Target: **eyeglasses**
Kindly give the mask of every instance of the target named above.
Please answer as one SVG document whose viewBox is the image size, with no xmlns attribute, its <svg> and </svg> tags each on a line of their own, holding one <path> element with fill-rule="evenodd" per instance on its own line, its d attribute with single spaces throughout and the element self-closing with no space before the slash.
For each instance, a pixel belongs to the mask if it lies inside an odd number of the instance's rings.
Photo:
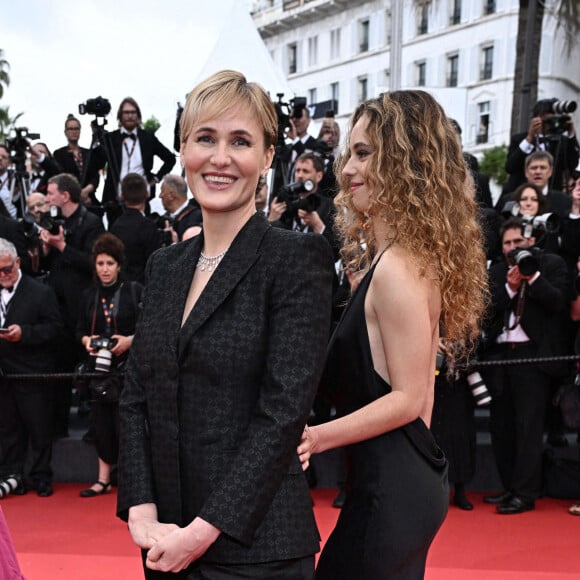
<svg viewBox="0 0 580 580">
<path fill-rule="evenodd" d="M 7 275 L 11 274 L 14 268 L 15 264 L 15 262 L 12 262 L 12 264 L 8 266 L 0 267 L 0 274 Z"/>
</svg>

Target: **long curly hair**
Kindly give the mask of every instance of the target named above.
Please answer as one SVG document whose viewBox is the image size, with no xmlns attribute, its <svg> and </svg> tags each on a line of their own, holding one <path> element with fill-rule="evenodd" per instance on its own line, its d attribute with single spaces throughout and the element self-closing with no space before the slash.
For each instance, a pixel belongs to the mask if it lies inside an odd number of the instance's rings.
<svg viewBox="0 0 580 580">
<path fill-rule="evenodd" d="M 342 255 L 347 267 L 354 270 L 371 263 L 376 251 L 376 240 L 367 224 L 368 220 L 383 220 L 393 234 L 393 242 L 405 249 L 415 262 L 421 275 L 435 276 L 441 292 L 441 327 L 444 340 L 466 347 L 457 351 L 456 358 L 472 350 L 479 332 L 479 324 L 488 300 L 488 292 L 485 254 L 483 250 L 481 230 L 476 220 L 476 205 L 473 198 L 473 181 L 469 179 L 458 137 L 443 110 L 433 97 L 424 91 L 406 90 L 383 94 L 358 106 L 351 118 L 346 153 L 335 162 L 340 191 L 335 200 L 338 210 L 335 225 L 343 241 Z M 366 167 L 365 184 L 370 194 L 369 208 L 364 214 L 354 206 L 350 189 L 350 178 L 342 172 L 351 155 L 349 146 L 351 129 L 363 117 L 367 120 L 366 133 L 372 151 Z M 361 238 L 366 242 L 361 252 Z"/>
</svg>

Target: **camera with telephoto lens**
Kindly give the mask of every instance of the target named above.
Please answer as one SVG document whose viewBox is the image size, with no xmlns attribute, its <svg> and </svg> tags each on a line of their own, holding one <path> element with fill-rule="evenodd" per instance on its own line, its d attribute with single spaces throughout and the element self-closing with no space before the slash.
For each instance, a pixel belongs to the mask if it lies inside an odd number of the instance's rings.
<svg viewBox="0 0 580 580">
<path fill-rule="evenodd" d="M 536 216 L 525 216 L 521 217 L 522 225 L 522 234 L 524 238 L 537 237 L 539 233 L 547 233 L 552 234 L 558 232 L 560 225 L 560 217 L 554 213 L 547 213 Z"/>
<path fill-rule="evenodd" d="M 87 114 L 91 114 L 100 117 L 104 117 L 110 113 L 111 109 L 111 105 L 109 100 L 99 96 L 98 97 L 89 99 L 84 103 L 79 104 L 78 109 L 81 115 Z"/>
<path fill-rule="evenodd" d="M 52 204 L 47 212 L 40 213 L 37 224 L 40 228 L 48 230 L 51 235 L 57 235 L 59 232 L 60 226 L 64 227 L 65 222 L 60 207 Z"/>
<path fill-rule="evenodd" d="M 467 381 L 469 385 L 477 406 L 485 406 L 490 403 L 492 398 L 479 372 L 471 372 L 467 377 Z"/>
<path fill-rule="evenodd" d="M 299 181 L 289 184 L 284 187 L 277 193 L 276 197 L 279 202 L 285 202 L 287 205 L 287 211 L 294 213 L 301 209 L 309 213 L 317 210 L 320 204 L 320 199 L 315 195 L 307 195 L 301 198 L 299 194 L 312 192 L 315 187 L 314 180 L 307 179 L 303 181 Z"/>
<path fill-rule="evenodd" d="M 534 274 L 538 271 L 539 267 L 537 257 L 540 251 L 536 248 L 523 248 L 517 247 L 507 254 L 507 258 L 509 266 L 517 266 L 520 272 L 524 276 L 530 276 Z"/>
<path fill-rule="evenodd" d="M 90 339 L 90 348 L 97 351 L 95 362 L 95 372 L 109 372 L 111 367 L 112 357 L 110 350 L 112 348 L 117 344 L 117 340 L 115 339 L 104 337 L 95 337 Z"/>
<path fill-rule="evenodd" d="M 542 131 L 546 139 L 557 139 L 568 130 L 568 122 L 571 120 L 569 114 L 574 112 L 577 107 L 577 101 L 559 100 L 552 103 L 552 108 L 553 116 L 545 118 L 542 123 Z"/>
</svg>

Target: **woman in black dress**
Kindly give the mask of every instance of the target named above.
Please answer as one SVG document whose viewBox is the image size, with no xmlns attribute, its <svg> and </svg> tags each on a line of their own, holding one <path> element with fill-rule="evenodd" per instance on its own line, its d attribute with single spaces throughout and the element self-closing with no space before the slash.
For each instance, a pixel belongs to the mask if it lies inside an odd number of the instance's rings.
<svg viewBox="0 0 580 580">
<path fill-rule="evenodd" d="M 327 423 L 306 428 L 298 452 L 305 466 L 311 454 L 346 445 L 348 469 L 346 501 L 338 521 L 320 557 L 316 577 L 320 579 L 417 579 L 423 577 L 428 549 L 448 510 L 447 462 L 429 431 L 434 395 L 435 361 L 441 327 L 444 338 L 470 347 L 477 334 L 479 316 L 484 308 L 487 278 L 475 203 L 465 193 L 467 174 L 458 140 L 442 109 L 429 94 L 421 91 L 396 91 L 361 104 L 353 115 L 347 151 L 340 162 L 337 224 L 344 238 L 343 255 L 348 257 L 360 244 L 363 231 L 367 248 L 361 257 L 370 266 L 352 297 L 330 343 L 321 390 L 333 397 L 339 418 Z"/>
<path fill-rule="evenodd" d="M 92 253 L 97 286 L 84 291 L 77 329 L 77 337 L 81 341 L 96 369 L 103 372 L 103 379 L 90 379 L 96 384 L 104 385 L 103 381 L 111 379 L 111 373 L 119 372 L 129 353 L 138 316 L 138 305 L 143 287 L 137 282 L 123 282 L 119 275 L 124 259 L 124 246 L 121 240 L 110 233 L 103 233 L 94 243 Z M 99 466 L 97 480 L 91 487 L 81 491 L 79 496 L 87 498 L 108 493 L 111 489 L 110 477 L 111 466 L 117 463 L 119 434 L 119 421 L 118 398 L 109 396 L 109 399 L 102 398 L 95 401 L 92 409 Z M 106 346 L 96 347 L 94 338 L 103 342 L 110 341 Z"/>
</svg>

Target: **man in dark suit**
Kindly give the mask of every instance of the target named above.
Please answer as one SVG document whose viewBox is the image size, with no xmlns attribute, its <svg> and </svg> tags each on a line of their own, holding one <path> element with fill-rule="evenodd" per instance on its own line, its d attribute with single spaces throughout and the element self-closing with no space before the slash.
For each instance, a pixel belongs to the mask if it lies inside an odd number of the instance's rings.
<svg viewBox="0 0 580 580">
<path fill-rule="evenodd" d="M 580 155 L 580 146 L 577 139 L 572 118 L 568 116 L 566 130 L 560 134 L 551 134 L 550 121 L 555 115 L 553 107 L 557 99 L 542 99 L 535 104 L 532 113 L 532 118 L 527 132 L 514 134 L 511 138 L 506 161 L 505 170 L 510 176 L 504 188 L 503 193 L 511 193 L 520 185 L 525 182 L 525 161 L 527 156 L 536 151 L 548 151 L 554 156 L 554 169 L 550 187 L 557 190 L 562 190 L 566 185 L 564 178 L 574 171 L 578 163 Z"/>
<path fill-rule="evenodd" d="M 43 381 L 11 380 L 9 374 L 44 374 L 54 371 L 54 348 L 60 336 L 62 325 L 56 298 L 50 288 L 20 273 L 20 260 L 13 244 L 4 239 L 0 239 L 0 367 L 5 375 L 0 390 L 0 481 L 13 477 L 17 482 L 15 493 L 26 492 L 23 479 L 27 451 L 30 444 L 30 479 L 39 496 L 44 497 L 52 495 L 52 471 L 50 466 L 52 447 L 52 402 L 51 391 Z"/>
<path fill-rule="evenodd" d="M 541 189 L 546 201 L 546 212 L 553 212 L 564 218 L 568 218 L 571 208 L 571 196 L 568 195 L 550 186 L 554 168 L 554 160 L 552 155 L 546 151 L 535 151 L 526 157 L 525 162 L 525 182 L 533 183 Z M 495 206 L 497 210 L 501 212 L 507 202 L 513 199 L 513 192 L 502 195 Z"/>
<path fill-rule="evenodd" d="M 170 174 L 165 177 L 161 185 L 160 198 L 166 212 L 166 216 L 171 227 L 175 233 L 176 241 L 182 241 L 187 231 L 186 239 L 201 232 L 202 220 L 202 214 L 200 206 L 194 198 L 187 200 L 188 189 L 186 181 L 181 176 Z"/>
<path fill-rule="evenodd" d="M 565 355 L 562 329 L 567 301 L 567 272 L 565 263 L 560 256 L 540 251 L 530 251 L 536 242 L 534 237 L 524 238 L 522 221 L 512 217 L 502 225 L 502 247 L 505 260 L 490 268 L 490 283 L 492 295 L 492 314 L 486 335 L 493 356 L 500 360 Z M 493 393 L 490 418 L 490 427 L 493 449 L 504 492 L 496 496 L 485 496 L 484 501 L 497 505 L 497 511 L 502 514 L 515 514 L 534 509 L 536 500 L 542 492 L 542 461 L 544 420 L 549 399 L 552 375 L 559 370 L 550 363 L 503 365 L 487 375 L 486 382 Z M 519 247 L 518 256 L 510 254 Z"/>
<path fill-rule="evenodd" d="M 111 224 L 121 213 L 119 204 L 121 179 L 128 173 L 137 173 L 145 178 L 150 188 L 150 198 L 155 196 L 155 186 L 165 175 L 169 173 L 175 164 L 175 155 L 160 142 L 154 134 L 141 128 L 142 118 L 140 109 L 136 101 L 130 97 L 126 97 L 120 104 L 117 114 L 119 129 L 105 135 L 107 142 L 99 151 L 101 168 L 108 160 L 108 170 L 103 192 L 103 204 L 109 204 L 107 215 Z M 159 157 L 163 163 L 157 174 L 153 172 L 154 157 Z M 105 148 L 111 157 L 107 159 Z"/>
<path fill-rule="evenodd" d="M 56 294 L 65 328 L 65 332 L 58 349 L 58 370 L 62 372 L 71 372 L 84 355 L 83 348 L 75 338 L 76 327 L 79 314 L 82 291 L 91 285 L 93 280 L 93 266 L 91 257 L 92 245 L 96 239 L 104 230 L 101 220 L 80 203 L 81 187 L 77 179 L 69 174 L 60 174 L 49 179 L 47 190 L 47 200 L 50 205 L 59 207 L 62 214 L 62 223 L 55 222 L 55 233 L 43 228 L 39 234 L 43 245 L 42 268 L 48 272 L 47 283 L 52 287 Z M 71 385 L 62 381 L 56 385 L 55 400 L 56 423 L 55 427 L 57 434 L 66 436 L 71 399 Z"/>
<path fill-rule="evenodd" d="M 142 176 L 135 173 L 128 173 L 121 182 L 121 195 L 124 206 L 122 215 L 110 226 L 109 231 L 123 241 L 125 248 L 125 261 L 123 267 L 125 279 L 144 283 L 144 274 L 147 261 L 152 253 L 161 246 L 161 238 L 160 233 L 155 222 L 144 215 L 145 207 L 148 197 L 147 184 Z"/>
<path fill-rule="evenodd" d="M 324 175 L 324 169 L 323 162 L 319 156 L 311 152 L 305 152 L 296 159 L 295 172 L 297 182 L 305 182 L 309 181 L 313 183 L 312 189 L 300 192 L 301 205 L 309 206 L 305 209 L 297 209 L 292 201 L 288 202 L 275 197 L 271 204 L 268 219 L 274 226 L 297 231 L 318 233 L 324 236 L 332 247 L 334 257 L 338 260 L 339 246 L 333 227 L 336 210 L 332 199 L 318 193 L 318 187 Z"/>
<path fill-rule="evenodd" d="M 289 576 L 281 572 L 263 575 L 269 564 L 286 565 L 306 560 L 317 551 L 318 538 L 306 482 L 295 449 L 318 383 L 330 327 L 332 259 L 329 249 L 319 236 L 297 235 L 270 227 L 264 217 L 254 214 L 237 235 L 183 324 L 184 307 L 204 242 L 203 235 L 156 252 L 148 264 L 148 281 L 141 320 L 135 335 L 120 404 L 121 426 L 121 450 L 119 460 L 118 515 L 127 520 L 130 508 L 145 506 L 155 513 L 154 520 L 147 519 L 140 527 L 157 538 L 199 518 L 221 531 L 218 538 L 193 566 L 208 565 L 215 571 L 221 567 L 245 569 L 245 578 L 307 578 L 301 574 Z M 181 573 L 183 578 L 207 577 L 188 569 Z M 229 578 L 228 573 L 215 572 L 207 578 Z M 138 524 L 130 519 L 130 530 Z M 252 567 L 262 574 L 252 575 Z"/>
</svg>

